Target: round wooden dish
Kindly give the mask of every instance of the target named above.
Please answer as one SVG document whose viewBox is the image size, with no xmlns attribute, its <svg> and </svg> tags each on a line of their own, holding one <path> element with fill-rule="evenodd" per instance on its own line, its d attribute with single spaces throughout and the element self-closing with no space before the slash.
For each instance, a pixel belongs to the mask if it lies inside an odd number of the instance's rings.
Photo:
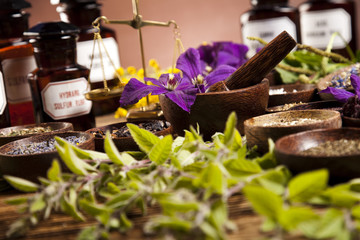
<svg viewBox="0 0 360 240">
<path fill-rule="evenodd" d="M 326 141 L 333 141 L 343 139 L 360 139 L 360 129 L 356 128 L 340 128 L 336 129 L 322 129 L 307 131 L 295 134 L 288 135 L 277 140 L 275 146 L 275 155 L 279 164 L 284 164 L 292 171 L 296 173 L 323 168 L 328 168 L 331 177 L 348 179 L 358 177 L 360 176 L 360 166 L 359 162 L 360 158 L 360 152 L 351 155 L 335 156 L 326 156 L 325 154 L 307 155 L 306 156 L 300 153 L 300 152 L 316 146 Z"/>
<path fill-rule="evenodd" d="M 91 134 L 83 132 L 69 131 L 70 132 L 65 132 L 39 135 L 14 141 L 6 144 L 0 147 L 0 173 L 4 175 L 9 175 L 18 177 L 26 179 L 32 181 L 38 181 L 38 176 L 46 177 L 47 171 L 50 167 L 52 163 L 53 159 L 58 159 L 61 165 L 62 169 L 67 169 L 65 165 L 58 154 L 57 150 L 41 153 L 14 155 L 6 154 L 17 146 L 25 146 L 32 143 L 39 143 L 43 141 L 48 141 L 52 139 L 56 136 L 64 138 L 69 136 L 73 136 L 80 137 L 84 136 L 86 140 L 78 145 L 77 146 L 83 149 L 93 150 L 95 149 L 94 138 Z"/>
<path fill-rule="evenodd" d="M 23 125 L 11 127 L 4 128 L 0 129 L 0 133 L 6 135 L 4 136 L 0 136 L 0 146 L 15 140 L 21 139 L 41 134 L 46 134 L 58 132 L 72 131 L 73 130 L 73 126 L 71 123 L 67 122 L 47 122 L 45 123 L 35 124 Z M 45 133 L 27 134 L 15 136 L 5 136 L 11 133 L 12 131 L 24 129 L 34 128 L 35 127 L 45 127 L 43 128 L 49 127 L 54 130 L 50 132 Z"/>
<path fill-rule="evenodd" d="M 246 119 L 263 114 L 264 114 L 268 102 L 269 86 L 268 80 L 264 79 L 262 82 L 256 85 L 236 90 L 217 92 L 213 92 L 197 94 L 196 100 L 192 106 L 189 114 L 169 99 L 162 95 L 160 95 L 160 104 L 164 113 L 165 119 L 171 123 L 174 133 L 183 136 L 184 134 L 184 130 L 189 129 L 190 124 L 196 128 L 199 125 L 201 133 L 206 140 L 210 139 L 214 133 L 224 131 L 226 122 L 228 117 L 231 112 L 235 111 L 238 119 L 237 128 L 243 135 L 244 131 L 244 127 L 243 123 Z"/>
<path fill-rule="evenodd" d="M 293 111 L 290 111 L 268 114 L 252 118 L 245 121 L 245 134 L 248 147 L 258 146 L 257 152 L 264 153 L 268 151 L 268 139 L 270 138 L 274 141 L 284 136 L 295 133 L 313 129 L 326 128 L 340 128 L 342 124 L 341 120 L 341 116 L 338 111 L 326 110 L 297 110 Z M 298 121 L 301 119 L 312 119 L 320 121 L 305 122 L 293 125 L 281 125 L 280 122 L 287 122 Z"/>
<path fill-rule="evenodd" d="M 353 127 L 360 128 L 360 118 L 358 118 L 348 117 L 343 115 L 342 117 L 343 127 Z"/>
<path fill-rule="evenodd" d="M 292 103 L 297 103 L 301 102 L 305 103 L 313 101 L 317 100 L 316 99 L 316 85 L 312 84 L 284 84 L 286 85 L 282 85 L 270 86 L 270 90 L 283 89 L 285 93 L 269 95 L 268 107 L 270 107 L 282 105 Z M 296 92 L 293 91 L 296 90 Z"/>
<path fill-rule="evenodd" d="M 92 134 L 94 136 L 95 146 L 95 150 L 98 151 L 104 152 L 104 138 L 95 136 L 94 132 L 95 133 L 99 131 L 99 130 L 103 132 L 104 133 L 106 133 L 106 131 L 110 131 L 110 133 L 115 129 L 119 129 L 128 123 L 132 123 L 138 125 L 139 123 L 143 123 L 146 121 L 137 122 L 139 121 L 134 121 L 130 122 L 125 122 L 117 123 L 100 127 L 90 129 L 85 132 Z M 117 138 L 112 138 L 113 141 L 119 151 L 139 151 L 139 147 L 138 146 L 132 137 L 115 137 Z M 154 132 L 155 135 L 160 136 L 164 136 L 172 133 L 171 128 L 172 127 L 169 127 L 165 129 L 160 131 Z M 162 121 L 160 120 L 156 120 L 152 121 L 147 121 L 149 122 L 153 122 Z"/>
</svg>

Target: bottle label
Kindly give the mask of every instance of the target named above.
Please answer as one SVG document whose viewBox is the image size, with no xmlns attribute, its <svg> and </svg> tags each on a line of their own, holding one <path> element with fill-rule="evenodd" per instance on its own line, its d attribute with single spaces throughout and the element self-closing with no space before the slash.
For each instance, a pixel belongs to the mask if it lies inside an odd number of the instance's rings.
<svg viewBox="0 0 360 240">
<path fill-rule="evenodd" d="M 2 61 L 2 65 L 5 83 L 6 89 L 7 99 L 10 104 L 14 104 L 22 102 L 32 101 L 30 86 L 27 79 L 27 76 L 29 73 L 37 68 L 34 56 L 25 57 L 5 59 Z"/>
<path fill-rule="evenodd" d="M 259 37 L 268 42 L 269 42 L 278 35 L 285 30 L 295 39 L 297 39 L 296 26 L 294 22 L 289 19 L 291 18 L 285 17 L 279 17 L 277 18 L 272 18 L 264 20 L 253 20 L 248 22 L 242 26 L 243 43 L 249 47 L 249 51 L 247 55 L 248 57 L 252 57 L 256 52 L 257 49 L 263 47 L 263 45 L 256 41 L 250 40 L 246 37 Z"/>
<path fill-rule="evenodd" d="M 333 33 L 337 32 L 344 38 L 346 42 L 350 42 L 352 38 L 352 33 L 351 18 L 350 14 L 340 7 L 339 9 L 335 9 L 316 11 L 302 12 L 300 16 L 301 28 L 302 43 L 308 45 L 318 48 L 326 49 L 326 48 Z M 346 43 L 339 37 L 335 37 L 333 45 L 333 49 L 340 49 L 345 47 Z"/>
<path fill-rule="evenodd" d="M 103 69 L 104 71 L 106 81 L 115 78 L 115 70 L 111 62 L 112 61 L 116 69 L 120 67 L 120 63 L 117 44 L 114 38 L 110 37 L 111 38 L 102 38 L 105 47 L 106 51 L 105 50 L 101 42 L 96 41 L 94 46 L 94 40 L 78 42 L 77 45 L 77 60 L 79 64 L 85 66 L 90 69 L 90 82 L 100 82 L 104 80 Z M 95 46 L 93 60 L 92 60 L 92 52 Z M 101 56 L 99 50 L 99 42 L 101 48 Z M 101 57 L 102 55 L 103 65 L 101 62 Z M 109 57 L 106 53 L 107 50 Z"/>
<path fill-rule="evenodd" d="M 92 102 L 86 99 L 84 95 L 88 88 L 88 84 L 86 79 L 82 77 L 76 79 L 58 82 L 51 82 L 41 91 L 41 95 L 43 103 L 43 108 L 44 112 L 51 116 L 55 120 L 65 119 L 79 116 L 84 115 L 90 113 L 92 105 Z"/>
<path fill-rule="evenodd" d="M 0 115 L 2 115 L 3 114 L 7 104 L 6 99 L 4 84 L 3 77 L 2 73 L 0 71 Z"/>
</svg>

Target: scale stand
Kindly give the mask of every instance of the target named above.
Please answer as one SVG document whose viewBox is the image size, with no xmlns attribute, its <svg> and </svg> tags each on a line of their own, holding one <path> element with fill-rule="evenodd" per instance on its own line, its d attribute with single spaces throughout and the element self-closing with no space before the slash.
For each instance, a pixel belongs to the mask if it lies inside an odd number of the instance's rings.
<svg viewBox="0 0 360 240">
<path fill-rule="evenodd" d="M 101 42 L 101 37 L 99 33 L 100 30 L 99 25 L 101 20 L 108 24 L 121 24 L 128 25 L 138 30 L 139 41 L 140 43 L 141 58 L 142 66 L 144 70 L 144 78 L 147 77 L 145 60 L 144 51 L 143 40 L 141 28 L 148 26 L 157 26 L 168 27 L 172 24 L 174 26 L 175 44 L 175 50 L 177 47 L 180 56 L 180 51 L 184 49 L 181 42 L 179 37 L 180 35 L 178 31 L 179 27 L 173 19 L 167 22 L 163 22 L 147 20 L 143 20 L 141 15 L 139 14 L 138 5 L 138 0 L 132 0 L 133 14 L 133 20 L 109 20 L 104 16 L 99 17 L 93 22 L 93 26 L 99 30 L 95 33 L 94 40 L 94 48 L 96 39 Z M 139 109 L 130 109 L 126 117 L 128 121 L 136 121 L 154 119 L 164 119 L 162 111 L 159 104 L 149 104 L 149 98 L 147 95 L 147 106 Z M 116 96 L 121 96 L 122 91 L 123 87 L 114 90 L 107 87 L 106 81 L 104 76 L 104 89 L 95 89 L 85 94 L 86 98 L 89 100 L 97 100 L 105 98 L 111 94 L 111 97 Z M 174 53 L 174 58 L 173 69 L 175 65 L 175 51 Z M 99 52 L 100 50 L 100 42 L 99 44 Z M 144 84 L 147 84 L 146 80 Z M 120 79 L 120 76 L 117 77 Z"/>
</svg>

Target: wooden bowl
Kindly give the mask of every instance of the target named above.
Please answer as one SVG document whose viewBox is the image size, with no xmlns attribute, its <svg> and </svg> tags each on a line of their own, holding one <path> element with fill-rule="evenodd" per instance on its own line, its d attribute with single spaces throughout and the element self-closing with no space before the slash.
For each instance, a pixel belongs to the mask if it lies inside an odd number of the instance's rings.
<svg viewBox="0 0 360 240">
<path fill-rule="evenodd" d="M 35 136 L 18 140 L 8 143 L 0 147 L 0 172 L 4 175 L 9 175 L 18 177 L 26 179 L 32 181 L 38 181 L 38 176 L 46 177 L 47 171 L 50 167 L 52 163 L 53 159 L 58 159 L 61 164 L 63 170 L 67 170 L 66 166 L 60 158 L 56 149 L 51 151 L 41 153 L 25 154 L 13 155 L 8 153 L 14 149 L 20 146 L 26 147 L 27 145 L 35 143 L 39 143 L 43 141 L 48 141 L 52 139 L 56 136 L 63 138 L 70 136 L 85 137 L 85 141 L 77 145 L 79 147 L 83 149 L 93 150 L 95 149 L 94 138 L 91 134 L 83 132 L 71 131 L 58 133 L 44 134 Z"/>
<path fill-rule="evenodd" d="M 316 95 L 316 85 L 312 84 L 286 84 L 282 85 L 270 86 L 270 90 L 284 89 L 282 90 L 286 93 L 274 94 L 269 95 L 268 107 L 270 107 L 282 105 L 292 103 L 297 103 L 301 102 L 305 103 L 313 101 L 315 101 L 317 96 Z"/>
<path fill-rule="evenodd" d="M 270 138 L 274 141 L 284 136 L 295 133 L 313 129 L 324 128 L 340 128 L 342 123 L 340 114 L 338 111 L 326 110 L 297 110 L 293 111 L 290 111 L 268 114 L 252 118 L 245 121 L 245 134 L 248 147 L 253 148 L 256 144 L 258 148 L 257 152 L 264 153 L 268 151 L 268 139 Z M 302 119 L 313 119 L 318 121 L 305 121 L 301 123 L 296 123 L 293 121 L 299 121 Z M 284 125 L 288 122 L 293 122 L 295 125 Z"/>
<path fill-rule="evenodd" d="M 97 134 L 100 131 L 104 133 L 106 133 L 106 131 L 110 131 L 110 133 L 114 130 L 120 129 L 121 127 L 125 126 L 128 122 L 120 122 L 122 123 L 117 123 L 100 127 L 90 129 L 85 132 L 92 134 L 94 136 L 95 146 L 95 150 L 98 151 L 104 152 L 104 137 Z M 139 147 L 138 146 L 132 137 L 113 137 L 112 139 L 114 143 L 119 151 L 139 151 Z M 171 127 L 168 127 L 163 130 L 154 132 L 153 133 L 158 136 L 164 136 L 170 134 L 171 134 Z M 161 120 L 156 120 L 152 121 L 135 121 L 129 122 L 138 125 L 141 123 L 148 122 L 164 122 Z"/>
<path fill-rule="evenodd" d="M 71 123 L 67 122 L 47 122 L 45 123 L 35 124 L 23 125 L 11 127 L 4 128 L 0 129 L 0 134 L 4 134 L 4 136 L 0 136 L 0 146 L 15 140 L 21 139 L 41 134 L 45 134 L 44 133 L 34 134 L 27 134 L 15 136 L 6 136 L 9 134 L 14 131 L 18 131 L 24 129 L 30 129 L 36 127 L 45 127 L 43 128 L 49 127 L 53 130 L 52 131 L 47 133 L 56 133 L 60 132 L 71 131 L 73 130 L 73 126 Z"/>
<path fill-rule="evenodd" d="M 262 82 L 256 85 L 236 90 L 217 92 L 213 92 L 197 94 L 196 100 L 192 106 L 189 114 L 169 99 L 162 95 L 160 97 L 160 104 L 166 120 L 170 122 L 173 128 L 174 133 L 183 136 L 184 134 L 184 130 L 189 129 L 190 124 L 196 128 L 199 125 L 201 133 L 206 140 L 210 139 L 213 134 L 217 132 L 223 132 L 225 128 L 225 124 L 230 113 L 235 111 L 238 119 L 237 128 L 243 135 L 244 131 L 244 127 L 243 123 L 246 119 L 263 114 L 264 114 L 267 106 L 269 90 L 269 84 L 266 78 Z"/>
<path fill-rule="evenodd" d="M 347 117 L 347 116 L 342 115 L 343 128 L 344 127 L 351 127 L 360 128 L 360 118 Z"/>
<path fill-rule="evenodd" d="M 327 141 L 334 141 L 342 139 L 356 139 L 360 140 L 360 129 L 356 128 L 339 128 L 337 129 L 320 129 L 302 132 L 285 136 L 277 140 L 275 146 L 275 155 L 278 163 L 287 166 L 292 172 L 297 173 L 316 169 L 325 168 L 329 170 L 331 177 L 348 179 L 351 178 L 356 178 L 360 177 L 360 166 L 359 162 L 360 158 L 360 152 L 355 154 L 338 156 L 327 156 L 324 154 L 318 153 L 315 155 L 304 155 L 300 152 L 316 146 Z"/>
</svg>

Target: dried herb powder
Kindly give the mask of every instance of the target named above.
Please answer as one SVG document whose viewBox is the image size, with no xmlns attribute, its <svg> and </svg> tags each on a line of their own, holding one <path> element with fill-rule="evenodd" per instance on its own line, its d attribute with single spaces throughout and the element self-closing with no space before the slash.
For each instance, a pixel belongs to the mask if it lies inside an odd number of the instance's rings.
<svg viewBox="0 0 360 240">
<path fill-rule="evenodd" d="M 292 120 L 286 119 L 280 119 L 280 120 L 268 123 L 264 123 L 263 126 L 266 127 L 286 126 L 292 126 L 305 124 L 314 123 L 322 121 L 321 119 L 309 118 L 300 118 Z"/>
<path fill-rule="evenodd" d="M 303 155 L 308 155 L 306 156 L 312 155 L 333 156 L 340 156 L 356 154 L 360 154 L 360 139 L 339 139 L 341 140 L 330 141 L 326 141 L 316 146 L 300 152 Z"/>
<path fill-rule="evenodd" d="M 165 121 L 149 121 L 151 122 L 139 123 L 136 125 L 141 128 L 149 131 L 153 133 L 164 130 L 165 129 L 169 127 L 170 127 L 170 123 Z M 130 132 L 127 126 L 125 125 L 119 128 L 115 127 L 114 127 L 110 130 L 111 132 L 111 138 L 129 137 L 131 136 Z M 93 137 L 100 138 L 105 138 L 106 134 L 106 132 L 99 129 L 89 132 L 95 136 Z"/>
<path fill-rule="evenodd" d="M 32 154 L 48 152 L 56 150 L 55 145 L 55 138 L 46 141 L 29 143 L 24 145 L 20 145 L 15 147 L 10 151 L 9 151 L 5 154 L 11 155 L 15 155 Z M 75 136 L 68 136 L 64 138 L 64 139 L 74 145 L 78 145 L 86 141 L 86 138 L 83 136 L 79 137 Z"/>
<path fill-rule="evenodd" d="M 0 133 L 0 137 L 21 136 L 24 135 L 36 134 L 50 132 L 54 130 L 49 126 L 45 127 L 37 126 L 39 127 L 30 127 L 18 129 L 11 130 L 9 133 Z"/>
</svg>

